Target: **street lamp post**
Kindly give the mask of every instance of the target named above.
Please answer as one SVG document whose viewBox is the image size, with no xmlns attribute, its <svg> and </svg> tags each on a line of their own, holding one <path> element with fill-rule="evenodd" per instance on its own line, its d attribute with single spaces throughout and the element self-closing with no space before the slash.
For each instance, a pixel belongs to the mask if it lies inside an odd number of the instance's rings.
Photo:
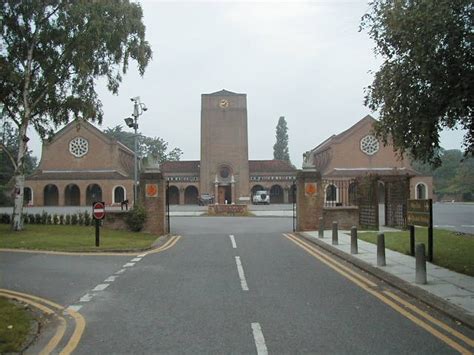
<svg viewBox="0 0 474 355">
<path fill-rule="evenodd" d="M 134 129 L 134 186 L 133 205 L 135 206 L 138 199 L 137 197 L 138 195 L 138 161 L 137 157 L 138 153 L 138 116 L 142 115 L 144 111 L 147 111 L 147 108 L 144 103 L 141 102 L 139 96 L 130 99 L 134 104 L 134 108 L 133 112 L 132 117 L 128 117 L 124 120 L 127 126 Z"/>
</svg>

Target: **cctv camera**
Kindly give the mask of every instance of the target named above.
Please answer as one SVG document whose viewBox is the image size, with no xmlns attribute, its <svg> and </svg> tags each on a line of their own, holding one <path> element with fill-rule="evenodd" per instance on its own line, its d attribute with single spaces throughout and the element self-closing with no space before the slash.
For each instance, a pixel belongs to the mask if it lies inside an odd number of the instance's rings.
<svg viewBox="0 0 474 355">
<path fill-rule="evenodd" d="M 147 111 L 148 109 L 145 105 L 143 108 L 143 111 Z"/>
</svg>

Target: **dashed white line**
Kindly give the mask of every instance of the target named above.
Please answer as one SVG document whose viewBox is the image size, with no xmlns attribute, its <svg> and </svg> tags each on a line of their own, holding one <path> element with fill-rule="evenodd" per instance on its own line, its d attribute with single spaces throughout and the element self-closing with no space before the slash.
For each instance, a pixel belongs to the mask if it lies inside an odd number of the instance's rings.
<svg viewBox="0 0 474 355">
<path fill-rule="evenodd" d="M 268 351 L 266 346 L 264 337 L 259 323 L 252 323 L 251 325 L 253 332 L 254 339 L 258 355 L 267 355 Z"/>
<path fill-rule="evenodd" d="M 108 277 L 108 278 L 103 281 L 105 282 L 111 282 L 116 281 L 114 280 L 118 277 L 116 276 L 112 276 Z"/>
<path fill-rule="evenodd" d="M 126 267 L 131 267 L 135 265 L 135 263 L 127 263 L 123 265 L 124 269 Z"/>
<path fill-rule="evenodd" d="M 138 258 L 135 258 L 130 261 L 135 262 L 141 261 L 141 257 L 136 257 Z"/>
<path fill-rule="evenodd" d="M 241 282 L 241 286 L 244 291 L 248 291 L 249 290 L 245 277 L 244 271 L 242 266 L 241 261 L 239 256 L 236 256 L 235 258 L 237 266 L 237 268 L 239 276 Z"/>
<path fill-rule="evenodd" d="M 89 302 L 93 297 L 93 295 L 91 295 L 88 293 L 86 294 L 85 295 L 81 297 L 79 301 L 82 302 Z"/>
<path fill-rule="evenodd" d="M 231 242 L 233 248 L 235 249 L 237 248 L 235 240 L 234 235 L 229 235 Z"/>
<path fill-rule="evenodd" d="M 118 271 L 114 274 L 119 275 L 125 272 L 127 270 L 124 269 L 122 269 Z"/>
<path fill-rule="evenodd" d="M 106 289 L 109 285 L 110 284 L 100 284 L 96 286 L 92 291 L 102 291 Z"/>
<path fill-rule="evenodd" d="M 78 312 L 82 307 L 81 305 L 72 305 L 67 308 L 68 309 Z"/>
</svg>

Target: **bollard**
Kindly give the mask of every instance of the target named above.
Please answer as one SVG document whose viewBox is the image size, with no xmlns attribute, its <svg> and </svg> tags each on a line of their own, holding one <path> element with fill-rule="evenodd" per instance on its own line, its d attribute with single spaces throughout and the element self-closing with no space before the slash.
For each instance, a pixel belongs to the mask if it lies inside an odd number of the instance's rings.
<svg viewBox="0 0 474 355">
<path fill-rule="evenodd" d="M 319 232 L 318 234 L 319 238 L 323 238 L 324 236 L 324 224 L 323 217 L 319 217 Z"/>
<path fill-rule="evenodd" d="M 414 225 L 410 225 L 409 227 L 410 235 L 410 254 L 411 256 L 415 256 L 415 229 Z"/>
<path fill-rule="evenodd" d="M 337 221 L 333 221 L 332 228 L 332 245 L 338 245 L 338 223 Z"/>
<path fill-rule="evenodd" d="M 386 266 L 385 249 L 385 244 L 384 233 L 378 233 L 377 238 L 377 266 Z"/>
<path fill-rule="evenodd" d="M 357 232 L 357 228 L 356 226 L 352 226 L 351 231 L 351 254 L 358 254 L 358 249 Z"/>
<path fill-rule="evenodd" d="M 415 255 L 416 263 L 416 283 L 419 284 L 427 284 L 426 264 L 425 249 L 425 245 L 423 244 L 417 244 L 416 247 Z"/>
</svg>

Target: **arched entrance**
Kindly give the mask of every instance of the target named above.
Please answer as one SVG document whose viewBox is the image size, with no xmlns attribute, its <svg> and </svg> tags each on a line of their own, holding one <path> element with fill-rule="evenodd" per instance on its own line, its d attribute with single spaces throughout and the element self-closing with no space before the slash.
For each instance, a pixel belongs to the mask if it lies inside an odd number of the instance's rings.
<svg viewBox="0 0 474 355">
<path fill-rule="evenodd" d="M 65 189 L 64 202 L 65 206 L 80 206 L 80 191 L 79 187 L 75 184 L 68 184 Z"/>
<path fill-rule="evenodd" d="M 87 187 L 86 192 L 86 205 L 92 205 L 92 203 L 98 201 L 102 201 L 102 191 L 101 187 L 97 184 L 92 184 Z"/>
<path fill-rule="evenodd" d="M 260 185 L 256 185 L 252 187 L 251 192 L 252 197 L 254 196 L 257 191 L 262 191 L 266 189 L 262 186 Z"/>
<path fill-rule="evenodd" d="M 187 204 L 198 204 L 198 189 L 194 186 L 188 186 L 185 190 L 184 195 L 185 193 L 184 203 Z"/>
<path fill-rule="evenodd" d="M 275 204 L 280 204 L 284 202 L 283 189 L 280 185 L 273 185 L 270 190 L 270 203 Z"/>
<path fill-rule="evenodd" d="M 178 205 L 179 203 L 179 191 L 178 187 L 174 186 L 169 186 L 168 194 L 169 200 L 168 204 L 169 203 L 171 205 Z"/>
<path fill-rule="evenodd" d="M 53 184 L 49 184 L 44 187 L 44 206 L 55 206 L 59 205 L 59 195 L 57 186 Z"/>
<path fill-rule="evenodd" d="M 114 197 L 113 202 L 117 204 L 122 202 L 126 199 L 125 190 L 122 186 L 117 186 L 114 188 L 113 195 Z"/>
<path fill-rule="evenodd" d="M 32 205 L 33 203 L 33 194 L 32 189 L 28 187 L 24 187 L 24 204 L 27 205 Z"/>
</svg>

